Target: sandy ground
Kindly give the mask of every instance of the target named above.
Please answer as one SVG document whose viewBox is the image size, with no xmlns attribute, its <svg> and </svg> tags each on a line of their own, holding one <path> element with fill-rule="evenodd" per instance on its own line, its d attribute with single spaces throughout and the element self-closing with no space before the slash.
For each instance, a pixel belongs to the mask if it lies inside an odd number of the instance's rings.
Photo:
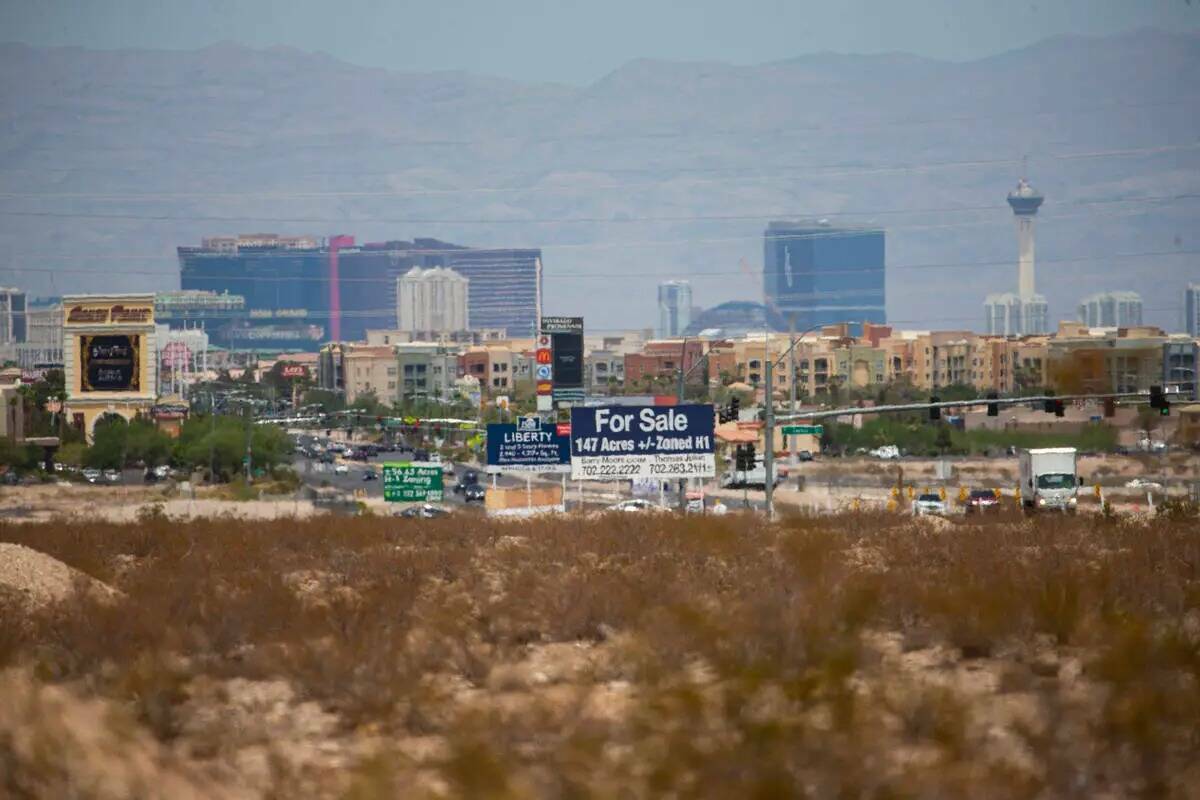
<svg viewBox="0 0 1200 800">
<path fill-rule="evenodd" d="M 78 519 L 123 522 L 133 521 L 140 514 L 158 509 L 172 518 L 188 518 L 230 515 L 243 518 L 268 519 L 310 516 L 320 512 L 310 501 L 285 498 L 239 501 L 206 497 L 207 490 L 200 492 L 196 497 L 171 495 L 161 487 L 100 487 L 75 484 L 63 485 L 47 484 L 38 486 L 14 487 L 0 492 L 0 518 L 15 522 L 33 522 L 65 517 Z"/>
</svg>

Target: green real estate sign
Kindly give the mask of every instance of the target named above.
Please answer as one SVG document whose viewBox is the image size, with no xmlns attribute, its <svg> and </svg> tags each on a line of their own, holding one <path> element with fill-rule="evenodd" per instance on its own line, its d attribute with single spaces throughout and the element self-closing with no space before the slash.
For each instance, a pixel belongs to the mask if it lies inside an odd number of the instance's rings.
<svg viewBox="0 0 1200 800">
<path fill-rule="evenodd" d="M 799 435 L 822 435 L 824 430 L 823 425 L 786 425 L 782 427 L 782 434 L 786 436 Z"/>
<path fill-rule="evenodd" d="M 383 464 L 383 478 L 384 500 L 390 502 L 434 502 L 443 500 L 443 473 L 440 465 L 417 464 L 410 462 L 393 462 Z"/>
</svg>

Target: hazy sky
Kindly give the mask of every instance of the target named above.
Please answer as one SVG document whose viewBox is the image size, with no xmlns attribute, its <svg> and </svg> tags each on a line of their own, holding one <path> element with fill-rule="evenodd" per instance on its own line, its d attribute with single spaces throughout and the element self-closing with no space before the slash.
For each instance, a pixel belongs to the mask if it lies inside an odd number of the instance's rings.
<svg viewBox="0 0 1200 800">
<path fill-rule="evenodd" d="M 970 59 L 1023 46 L 1047 36 L 1066 33 L 1105 34 L 1146 26 L 1174 29 L 1200 26 L 1200 0 L 677 0 L 423 0 L 416 2 L 397 0 L 195 0 L 0 0 L 3 11 L 0 39 L 43 45 L 80 45 L 99 48 L 194 48 L 225 40 L 256 46 L 286 45 L 325 52 L 352 63 L 401 70 L 460 69 L 521 79 L 589 83 L 634 57 L 755 63 L 821 51 L 856 53 L 899 51 L 952 60 Z"/>
</svg>

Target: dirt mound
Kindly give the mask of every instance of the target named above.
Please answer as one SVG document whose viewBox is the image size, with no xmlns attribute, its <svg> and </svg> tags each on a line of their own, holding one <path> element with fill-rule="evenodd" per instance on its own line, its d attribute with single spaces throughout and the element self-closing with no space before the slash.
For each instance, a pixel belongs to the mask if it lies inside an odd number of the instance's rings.
<svg viewBox="0 0 1200 800">
<path fill-rule="evenodd" d="M 68 598 L 77 590 L 105 600 L 115 600 L 120 594 L 108 585 L 87 575 L 48 555 L 21 545 L 9 543 L 0 543 L 0 594 L 13 597 L 31 609 L 39 609 Z"/>
</svg>

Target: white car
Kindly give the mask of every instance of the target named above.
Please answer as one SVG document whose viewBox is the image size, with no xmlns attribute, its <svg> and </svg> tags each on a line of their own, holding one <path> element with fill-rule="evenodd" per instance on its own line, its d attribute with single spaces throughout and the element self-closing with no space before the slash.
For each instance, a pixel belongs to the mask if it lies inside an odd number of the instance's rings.
<svg viewBox="0 0 1200 800">
<path fill-rule="evenodd" d="M 87 482 L 92 483 L 96 483 L 101 479 L 102 475 L 100 470 L 92 468 L 87 468 L 82 471 L 82 475 Z"/>
<path fill-rule="evenodd" d="M 647 500 L 635 498 L 621 501 L 608 507 L 605 511 L 632 513 L 654 512 L 665 511 L 662 507 Z"/>
<path fill-rule="evenodd" d="M 1134 478 L 1125 483 L 1125 488 L 1134 489 L 1144 489 L 1157 491 L 1161 491 L 1163 487 L 1161 483 L 1142 478 Z"/>
<path fill-rule="evenodd" d="M 914 516 L 931 515 L 945 516 L 948 511 L 948 505 L 938 494 L 930 493 L 918 495 L 914 502 L 912 507 Z"/>
<path fill-rule="evenodd" d="M 334 467 L 334 473 L 340 475 L 348 474 L 349 468 L 347 464 L 343 463 L 337 463 Z"/>
<path fill-rule="evenodd" d="M 888 460 L 899 459 L 901 454 L 897 446 L 893 445 L 885 445 L 870 451 L 871 455 L 879 459 Z"/>
</svg>

